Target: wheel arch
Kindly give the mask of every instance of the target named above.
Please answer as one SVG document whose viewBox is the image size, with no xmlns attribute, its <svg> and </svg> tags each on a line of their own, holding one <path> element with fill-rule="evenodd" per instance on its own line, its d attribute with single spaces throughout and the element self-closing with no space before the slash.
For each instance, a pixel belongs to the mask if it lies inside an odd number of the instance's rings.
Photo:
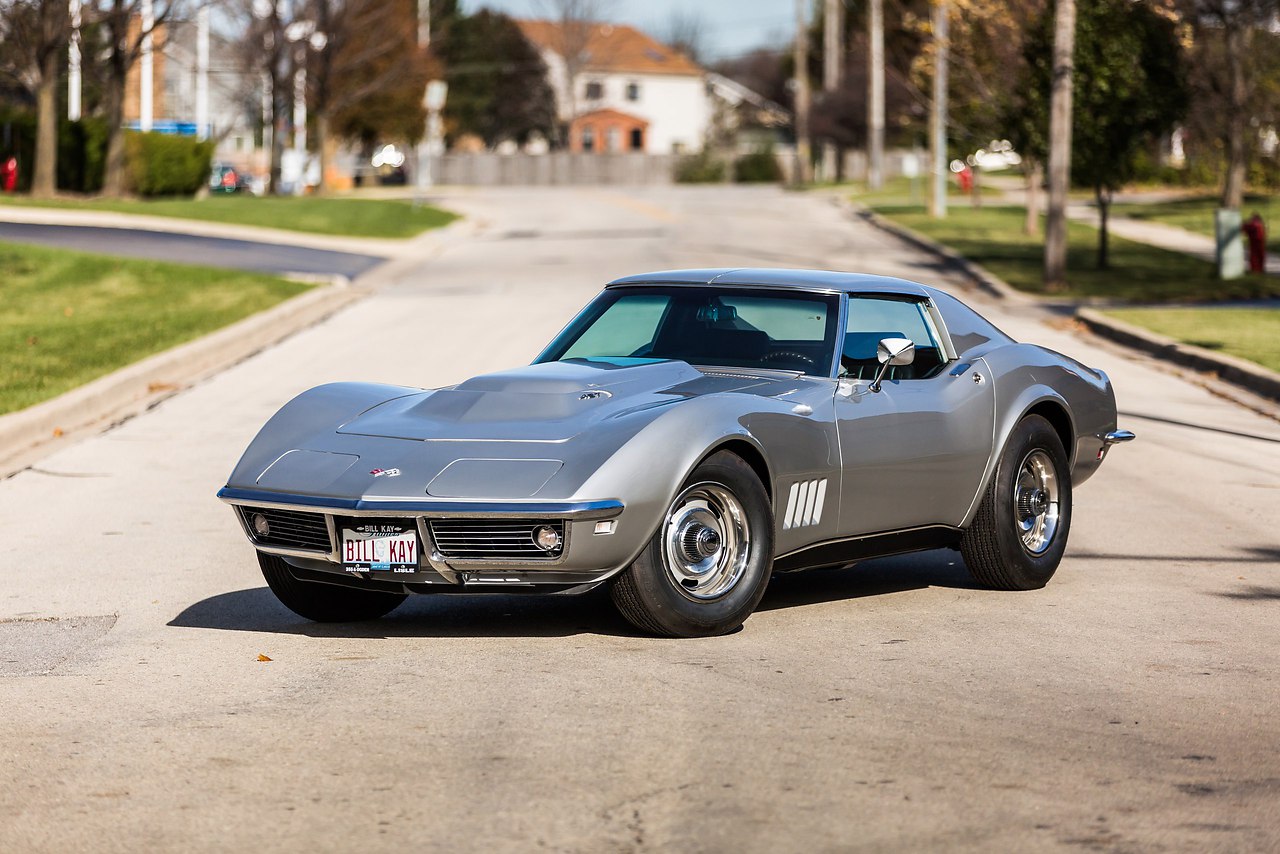
<svg viewBox="0 0 1280 854">
<path fill-rule="evenodd" d="M 992 451 L 978 489 L 961 524 L 960 528 L 968 528 L 972 522 L 988 486 L 994 476 L 998 463 L 1015 428 L 1029 415 L 1037 415 L 1046 419 L 1062 441 L 1068 460 L 1068 472 L 1073 468 L 1075 456 L 1075 426 L 1065 399 L 1047 386 L 1030 387 L 1011 405 L 1003 410 L 1006 414 L 1003 418 L 997 413 Z"/>
<path fill-rule="evenodd" d="M 767 461 L 761 449 L 742 435 L 724 439 L 710 447 L 695 464 L 692 470 L 717 452 L 728 451 L 740 457 L 755 473 L 763 485 L 771 504 L 774 498 L 772 475 Z"/>
<path fill-rule="evenodd" d="M 1050 423 L 1062 442 L 1063 448 L 1067 455 L 1069 467 L 1073 465 L 1075 454 L 1075 427 L 1069 411 L 1064 402 L 1056 398 L 1046 398 L 1032 405 L 1017 419 L 1017 423 L 1029 416 L 1034 415 L 1040 416 Z"/>
</svg>

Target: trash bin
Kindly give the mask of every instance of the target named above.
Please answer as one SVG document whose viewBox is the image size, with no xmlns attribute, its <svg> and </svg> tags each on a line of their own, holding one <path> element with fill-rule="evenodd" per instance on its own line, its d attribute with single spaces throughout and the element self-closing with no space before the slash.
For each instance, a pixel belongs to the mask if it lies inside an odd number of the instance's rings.
<svg viewBox="0 0 1280 854">
<path fill-rule="evenodd" d="M 1231 209 L 1217 209 L 1215 213 L 1215 226 L 1216 260 L 1219 278 L 1225 280 L 1238 278 L 1244 275 L 1244 265 L 1245 261 L 1242 234 L 1241 214 L 1239 210 Z"/>
</svg>

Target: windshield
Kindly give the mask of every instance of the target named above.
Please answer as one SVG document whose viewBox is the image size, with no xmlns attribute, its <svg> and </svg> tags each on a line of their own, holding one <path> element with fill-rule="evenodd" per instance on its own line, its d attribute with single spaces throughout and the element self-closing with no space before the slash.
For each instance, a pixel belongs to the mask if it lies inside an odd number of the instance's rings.
<svg viewBox="0 0 1280 854">
<path fill-rule="evenodd" d="M 542 362 L 576 359 L 611 359 L 628 358 L 682 360 L 690 364 L 798 371 L 827 377 L 832 366 L 838 311 L 838 296 L 748 289 L 648 286 L 641 288 L 612 288 L 599 295 L 536 360 Z"/>
</svg>

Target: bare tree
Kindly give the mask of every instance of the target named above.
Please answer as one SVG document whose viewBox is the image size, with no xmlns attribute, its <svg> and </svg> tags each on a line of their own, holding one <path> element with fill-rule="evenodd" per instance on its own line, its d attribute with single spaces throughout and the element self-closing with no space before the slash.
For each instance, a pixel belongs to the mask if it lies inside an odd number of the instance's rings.
<svg viewBox="0 0 1280 854">
<path fill-rule="evenodd" d="M 154 4 L 150 26 L 141 18 L 142 0 L 98 0 L 96 13 L 106 43 L 103 57 L 106 73 L 104 84 L 104 102 L 108 135 L 102 194 L 109 196 L 122 196 L 126 191 L 125 135 L 124 126 L 124 103 L 129 74 L 141 55 L 146 41 L 153 39 L 183 5 L 183 0 L 171 0 Z"/>
<path fill-rule="evenodd" d="M 678 8 L 673 9 L 664 27 L 660 32 L 665 43 L 700 64 L 704 56 L 705 29 L 703 17 L 695 9 Z"/>
<path fill-rule="evenodd" d="M 392 88 L 412 89 L 412 103 L 419 109 L 426 78 L 422 54 L 418 50 L 412 32 L 405 26 L 413 21 L 406 14 L 406 7 L 381 0 L 312 0 L 307 9 L 309 27 L 303 49 L 310 49 L 308 86 L 316 130 L 316 147 L 320 157 L 320 191 L 325 190 L 327 169 L 332 147 L 334 116 Z M 413 124 L 422 127 L 425 117 Z"/>
<path fill-rule="evenodd" d="M 290 46 L 286 37 L 286 30 L 294 21 L 294 4 L 289 0 L 240 0 L 236 6 L 228 8 L 228 13 L 238 17 L 243 35 L 240 41 L 243 66 L 248 76 L 262 80 L 264 107 L 264 135 L 270 133 L 270 156 L 268 192 L 278 192 L 280 185 L 290 74 Z"/>
<path fill-rule="evenodd" d="M 1201 97 L 1211 99 L 1218 105 L 1221 137 L 1225 147 L 1227 160 L 1221 195 L 1221 207 L 1238 209 L 1242 206 L 1250 154 L 1249 139 L 1260 75 L 1255 58 L 1255 33 L 1271 25 L 1280 13 L 1280 0 L 1180 0 L 1179 5 L 1184 15 L 1193 25 L 1197 42 L 1196 61 L 1193 66 Z"/>
<path fill-rule="evenodd" d="M 587 48 L 608 4 L 605 0 L 539 0 L 538 6 L 545 15 L 557 25 L 555 50 L 560 56 L 564 65 L 565 79 L 565 92 L 568 120 L 562 129 L 562 142 L 567 144 L 568 126 L 577 115 L 577 82 L 580 74 L 590 59 Z"/>
<path fill-rule="evenodd" d="M 62 53 L 69 39 L 71 27 L 68 0 L 0 0 L 0 38 L 13 65 L 14 75 L 23 87 L 35 96 L 37 111 L 37 126 L 32 194 L 39 197 L 49 197 L 56 193 L 57 151 L 57 114 L 56 95 Z"/>
</svg>

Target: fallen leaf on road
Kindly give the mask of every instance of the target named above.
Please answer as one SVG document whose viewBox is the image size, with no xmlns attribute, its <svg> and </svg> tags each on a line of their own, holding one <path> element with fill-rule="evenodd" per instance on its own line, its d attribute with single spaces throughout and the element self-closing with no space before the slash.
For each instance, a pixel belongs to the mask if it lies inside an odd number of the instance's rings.
<svg viewBox="0 0 1280 854">
<path fill-rule="evenodd" d="M 55 427 L 52 433 L 53 437 L 63 437 L 64 433 L 63 429 L 59 427 Z"/>
<path fill-rule="evenodd" d="M 154 393 L 166 391 L 171 391 L 177 389 L 177 384 L 159 381 L 149 383 L 148 388 L 148 393 Z"/>
<path fill-rule="evenodd" d="M 269 657 L 265 655 L 260 653 L 257 657 L 257 661 L 262 662 L 269 662 L 273 660 Z"/>
</svg>

